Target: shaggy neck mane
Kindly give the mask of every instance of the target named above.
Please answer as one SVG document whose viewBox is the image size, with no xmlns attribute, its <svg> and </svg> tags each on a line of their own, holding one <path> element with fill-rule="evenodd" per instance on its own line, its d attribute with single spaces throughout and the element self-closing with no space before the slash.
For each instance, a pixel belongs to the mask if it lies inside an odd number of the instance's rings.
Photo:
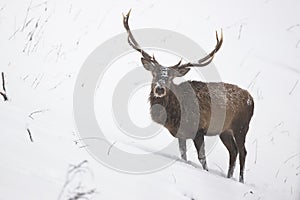
<svg viewBox="0 0 300 200">
<path fill-rule="evenodd" d="M 171 133 L 172 134 L 176 135 L 178 127 L 180 123 L 181 116 L 180 113 L 180 109 L 175 109 L 173 108 L 180 107 L 179 103 L 175 95 L 171 90 L 166 88 L 166 95 L 163 97 L 155 97 L 154 94 L 153 90 L 154 88 L 154 84 L 152 84 L 149 100 L 151 105 L 150 111 L 153 122 L 154 121 L 166 127 Z"/>
</svg>

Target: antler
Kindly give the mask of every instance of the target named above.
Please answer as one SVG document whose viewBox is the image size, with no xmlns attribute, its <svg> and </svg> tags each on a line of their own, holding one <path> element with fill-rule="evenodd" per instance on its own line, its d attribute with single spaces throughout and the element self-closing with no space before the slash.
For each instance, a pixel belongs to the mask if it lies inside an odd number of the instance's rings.
<svg viewBox="0 0 300 200">
<path fill-rule="evenodd" d="M 221 36 L 219 40 L 218 34 L 216 31 L 216 37 L 217 43 L 213 51 L 211 51 L 208 55 L 201 59 L 196 62 L 198 63 L 193 63 L 189 62 L 185 64 L 181 64 L 182 61 L 181 60 L 174 66 L 171 67 L 176 68 L 183 68 L 198 67 L 202 67 L 207 65 L 211 63 L 213 59 L 215 54 L 220 48 L 223 42 L 223 33 L 221 29 Z M 129 18 L 131 12 L 131 8 L 128 13 L 125 16 L 123 13 L 123 24 L 128 34 L 128 41 L 129 45 L 137 51 L 141 53 L 144 59 L 148 59 L 147 60 L 157 64 L 159 63 L 156 61 L 154 56 L 150 56 L 147 52 L 142 49 L 135 39 L 132 33 L 128 24 Z"/>
<path fill-rule="evenodd" d="M 142 49 L 133 36 L 133 35 L 128 24 L 129 17 L 131 12 L 131 8 L 128 13 L 125 16 L 123 13 L 123 24 L 128 34 L 128 41 L 129 45 L 142 54 L 143 58 L 144 58 L 155 63 L 159 63 L 155 60 L 154 56 L 151 56 L 146 52 Z"/>
<path fill-rule="evenodd" d="M 211 63 L 213 59 L 215 54 L 220 48 L 223 42 L 223 33 L 221 29 L 221 35 L 220 39 L 219 39 L 217 31 L 216 32 L 216 37 L 217 43 L 213 51 L 203 58 L 197 61 L 197 63 L 191 63 L 191 62 L 184 64 L 180 65 L 181 61 L 176 65 L 173 67 L 177 68 L 181 68 L 196 67 L 202 67 L 207 65 Z"/>
</svg>

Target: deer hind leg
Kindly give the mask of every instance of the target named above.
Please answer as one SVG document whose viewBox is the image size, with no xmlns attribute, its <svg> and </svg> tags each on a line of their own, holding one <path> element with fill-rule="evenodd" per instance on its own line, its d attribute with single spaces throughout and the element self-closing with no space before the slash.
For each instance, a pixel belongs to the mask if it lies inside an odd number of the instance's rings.
<svg viewBox="0 0 300 200">
<path fill-rule="evenodd" d="M 231 178 L 233 175 L 234 170 L 237 156 L 238 152 L 237 146 L 235 140 L 233 136 L 233 134 L 232 130 L 224 131 L 220 136 L 220 138 L 223 143 L 227 149 L 229 153 L 229 167 L 227 175 L 227 178 Z"/>
<path fill-rule="evenodd" d="M 203 134 L 197 134 L 197 135 L 194 139 L 193 141 L 195 146 L 197 150 L 199 162 L 200 162 L 204 170 L 208 171 L 206 159 L 205 152 L 205 147 L 204 138 Z"/>
<path fill-rule="evenodd" d="M 187 161 L 186 150 L 186 140 L 185 139 L 181 139 L 179 137 L 178 141 L 179 143 L 179 147 L 181 158 L 186 161 Z"/>
<path fill-rule="evenodd" d="M 240 171 L 239 182 L 244 183 L 244 173 L 245 161 L 247 153 L 245 146 L 245 140 L 246 134 L 248 130 L 248 125 L 247 127 L 241 130 L 241 131 L 234 135 L 238 150 L 239 154 L 240 166 Z"/>
</svg>

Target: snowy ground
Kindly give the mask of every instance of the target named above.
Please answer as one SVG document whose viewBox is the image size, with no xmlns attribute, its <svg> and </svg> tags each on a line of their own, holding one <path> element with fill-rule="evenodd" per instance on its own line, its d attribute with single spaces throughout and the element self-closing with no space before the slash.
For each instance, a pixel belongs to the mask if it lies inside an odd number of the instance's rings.
<svg viewBox="0 0 300 200">
<path fill-rule="evenodd" d="M 0 154 L 0 199 L 78 199 L 85 197 L 89 199 L 228 199 L 236 200 L 245 199 L 287 199 L 300 200 L 300 125 L 296 114 L 300 109 L 300 87 L 298 83 L 300 78 L 300 3 L 295 0 L 281 1 L 265 0 L 243 1 L 232 0 L 224 2 L 219 1 L 147 1 L 143 0 L 131 1 L 88 1 L 54 0 L 10 1 L 0 0 L 0 71 L 5 73 L 6 87 L 9 102 L 0 101 L 0 123 L 1 127 Z M 214 31 L 223 28 L 224 34 L 224 44 L 214 60 L 223 81 L 233 83 L 249 90 L 255 100 L 255 111 L 246 142 L 248 153 L 246 164 L 245 184 L 224 178 L 228 165 L 228 153 L 222 144 L 218 143 L 208 156 L 209 173 L 198 168 L 179 161 L 164 169 L 154 173 L 139 175 L 124 174 L 110 169 L 100 164 L 89 154 L 78 140 L 73 118 L 73 91 L 78 71 L 89 54 L 100 44 L 115 35 L 124 32 L 120 13 L 133 9 L 131 24 L 134 28 L 152 27 L 170 29 L 181 33 L 191 38 L 208 51 L 215 43 L 213 36 Z M 129 106 L 129 112 L 136 122 L 149 123 L 149 116 L 145 115 L 149 106 L 146 102 L 148 90 L 144 89 L 134 98 L 136 106 Z M 194 148 L 190 148 L 188 158 L 197 164 Z M 173 139 L 164 131 L 163 139 L 167 141 Z M 140 56 L 136 54 L 127 58 L 138 60 Z M 116 85 L 118 78 L 114 77 L 110 80 Z M 126 72 L 127 66 L 122 66 L 122 72 Z M 32 136 L 32 142 L 29 136 L 28 129 Z M 170 159 L 178 155 L 170 155 Z M 238 177 L 237 169 L 234 177 Z"/>
</svg>

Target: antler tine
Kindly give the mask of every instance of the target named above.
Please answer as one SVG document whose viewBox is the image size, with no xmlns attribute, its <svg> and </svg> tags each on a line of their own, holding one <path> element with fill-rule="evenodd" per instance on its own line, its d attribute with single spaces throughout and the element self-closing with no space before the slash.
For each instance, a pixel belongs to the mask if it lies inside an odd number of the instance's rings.
<svg viewBox="0 0 300 200">
<path fill-rule="evenodd" d="M 214 57 L 215 53 L 219 50 L 222 45 L 223 41 L 223 32 L 221 28 L 221 35 L 220 39 L 219 39 L 217 31 L 216 32 L 216 37 L 217 43 L 214 49 L 214 50 L 211 51 L 208 55 L 201 59 L 196 62 L 198 63 L 189 63 L 191 62 L 182 65 L 178 67 L 181 67 L 179 68 L 194 67 L 202 67 L 207 65 L 211 63 Z"/>
<path fill-rule="evenodd" d="M 172 68 L 176 68 L 180 67 L 180 66 L 182 62 L 182 57 L 180 60 L 176 65 L 172 66 Z"/>
<path fill-rule="evenodd" d="M 128 13 L 125 16 L 123 13 L 123 24 L 128 34 L 128 39 L 127 39 L 130 46 L 142 54 L 142 55 L 145 59 L 150 60 L 153 62 L 157 63 L 157 61 L 140 47 L 140 46 L 135 39 L 131 31 L 128 23 L 130 14 L 131 12 L 131 8 Z"/>
</svg>

